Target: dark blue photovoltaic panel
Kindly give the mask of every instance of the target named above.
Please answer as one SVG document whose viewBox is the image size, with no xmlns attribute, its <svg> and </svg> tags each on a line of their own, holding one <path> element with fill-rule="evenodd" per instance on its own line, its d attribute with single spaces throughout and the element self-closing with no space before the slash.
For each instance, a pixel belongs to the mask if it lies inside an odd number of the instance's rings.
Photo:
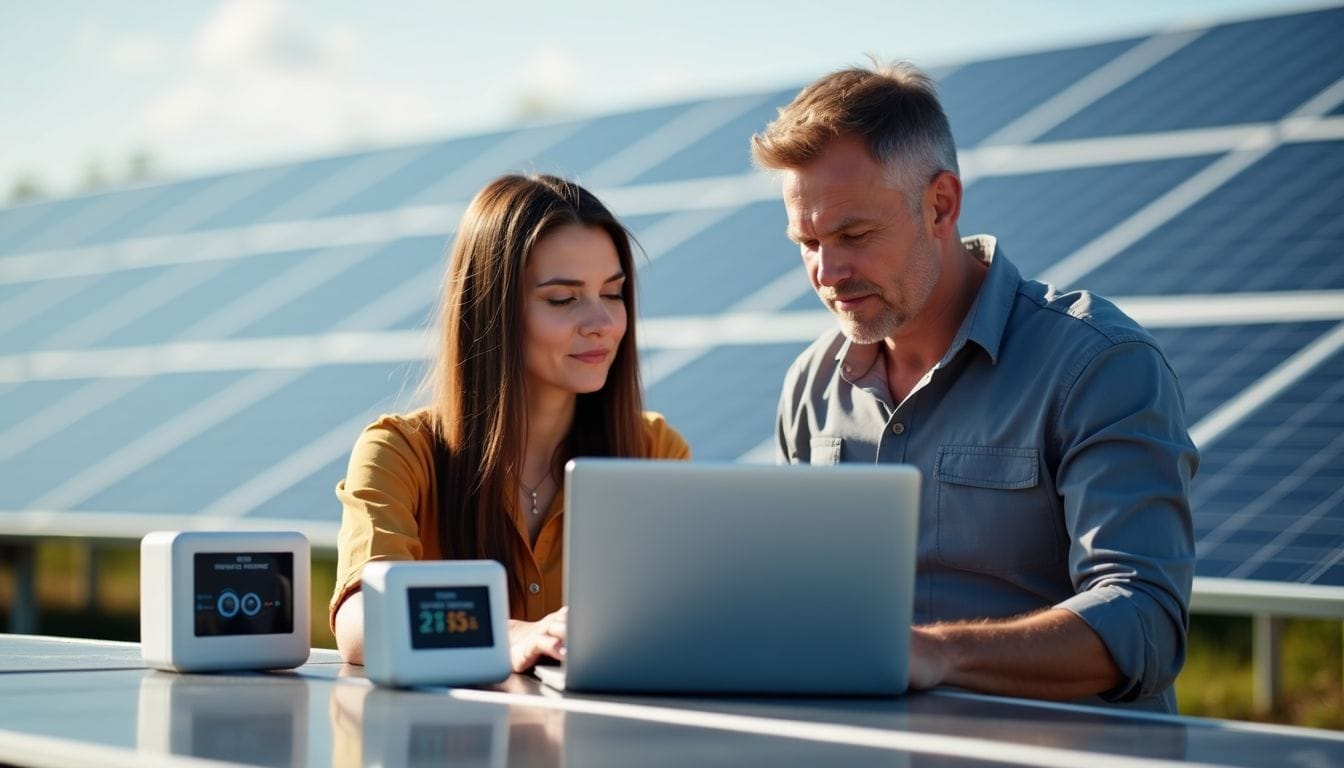
<svg viewBox="0 0 1344 768">
<path fill-rule="evenodd" d="M 782 206 L 776 202 L 752 203 L 686 241 L 652 262 L 640 272 L 640 312 L 646 316 L 703 314 L 722 312 L 789 270 L 798 270 L 800 292 L 808 287 L 801 269 L 793 257 L 796 248 L 784 237 L 786 219 Z"/>
<path fill-rule="evenodd" d="M 774 435 L 774 421 L 786 369 L 808 344 L 801 343 L 718 347 L 658 382 L 649 389 L 646 398 L 647 408 L 662 413 L 690 444 L 694 459 L 710 461 L 735 460 Z"/>
<path fill-rule="evenodd" d="M 15 283 L 0 283 L 0 329 L 2 329 L 11 321 L 5 310 L 9 303 L 19 298 L 32 288 L 31 284 L 27 282 L 17 282 Z"/>
<path fill-rule="evenodd" d="M 58 300 L 10 327 L 0 330 L 0 355 L 43 348 L 48 338 L 84 315 L 89 309 L 113 300 L 141 284 L 146 278 L 146 273 L 158 273 L 162 268 L 150 268 L 146 270 L 128 270 L 98 275 L 56 279 L 76 288 Z"/>
<path fill-rule="evenodd" d="M 1046 141 L 1242 124 L 1281 119 L 1344 76 L 1344 59 L 1339 41 L 1344 40 L 1344 7 L 1218 26 L 1046 134 Z"/>
<path fill-rule="evenodd" d="M 1211 157 L 1195 157 L 1030 174 L 982 178 L 972 183 L 965 193 L 960 228 L 962 235 L 985 233 L 995 235 L 1008 257 L 1026 277 L 1033 277 L 1103 234 L 1210 163 Z M 1077 287 L 1094 288 L 1085 282 Z"/>
<path fill-rule="evenodd" d="M 1333 109 L 1328 113 L 1331 116 L 1344 116 L 1344 102 L 1341 103 Z"/>
<path fill-rule="evenodd" d="M 11 244 L 53 221 L 59 221 L 66 211 L 76 206 L 76 199 L 64 199 L 56 201 L 45 201 L 22 204 L 9 208 L 0 208 L 0 255 L 8 251 Z"/>
<path fill-rule="evenodd" d="M 280 493 L 260 504 L 246 515 L 247 519 L 263 520 L 270 518 L 299 519 L 333 523 L 341 521 L 341 506 L 334 492 L 336 484 L 345 478 L 349 456 L 348 448 L 340 457 L 331 461 L 319 470 L 299 480 Z M 357 428 L 351 432 L 348 442 L 348 447 L 353 448 L 359 433 Z"/>
<path fill-rule="evenodd" d="M 590 121 L 579 131 L 532 158 L 523 170 L 550 173 L 577 179 L 582 183 L 587 172 L 609 158 L 697 106 L 700 102 L 690 102 L 595 118 Z"/>
<path fill-rule="evenodd" d="M 1335 322 L 1305 322 L 1238 326 L 1217 326 L 1182 328 L 1160 328 L 1151 330 L 1180 381 L 1186 404 L 1187 424 L 1195 425 L 1212 411 L 1234 397 L 1334 326 Z"/>
<path fill-rule="evenodd" d="M 777 116 L 777 108 L 790 102 L 797 92 L 797 87 L 764 95 L 754 94 L 734 98 L 743 105 L 755 104 L 742 114 L 640 175 L 633 183 L 640 184 L 745 173 L 751 169 L 749 142 L 750 136 L 760 131 Z"/>
<path fill-rule="evenodd" d="M 1303 379 L 1202 450 L 1202 463 L 1192 493 L 1198 548 L 1198 575 L 1298 582 L 1344 586 L 1344 353 L 1337 352 Z"/>
<path fill-rule="evenodd" d="M 438 282 L 441 276 L 443 242 L 438 236 L 401 239 L 389 244 L 295 297 L 289 303 L 238 330 L 237 337 L 249 337 L 323 333 L 339 326 L 343 330 L 381 330 L 385 327 L 346 327 L 343 321 L 363 307 L 376 301 L 384 294 L 401 288 L 407 281 L 420 277 L 421 301 L 406 304 L 398 321 L 409 319 L 423 321 L 429 308 L 437 298 Z M 435 276 L 431 279 L 422 279 L 427 271 Z"/>
<path fill-rule="evenodd" d="M 196 329 L 197 324 L 205 321 L 212 325 L 223 316 L 228 316 L 238 302 L 246 302 L 249 296 L 289 269 L 311 257 L 316 251 L 302 250 L 267 254 L 227 261 L 182 265 L 166 268 L 177 272 L 202 271 L 216 271 L 210 279 L 182 290 L 169 300 L 111 330 L 90 346 L 107 347 L 149 345 L 170 341 L 201 340 L 219 336 L 215 333 L 202 333 Z"/>
<path fill-rule="evenodd" d="M 491 140 L 457 166 L 439 178 L 433 178 L 427 186 L 420 190 L 407 202 L 419 205 L 448 204 L 465 204 L 489 181 L 504 173 L 527 170 L 535 156 L 570 136 L 582 123 L 568 122 L 528 126 L 505 132 L 489 135 Z M 476 155 L 488 155 L 494 164 L 488 167 L 478 163 Z"/>
<path fill-rule="evenodd" d="M 938 82 L 938 92 L 958 147 L 970 148 L 1045 101 L 1133 47 L 1139 40 L 1130 39 L 1080 47 L 978 61 L 955 68 Z"/>
<path fill-rule="evenodd" d="M 246 374 L 213 372 L 161 376 L 142 382 L 127 392 L 125 379 L 108 379 L 86 382 L 89 386 L 119 394 L 108 405 L 80 419 L 64 430 L 25 447 L 24 451 L 0 463 L 0 476 L 6 479 L 0 486 L 0 509 L 24 509 L 81 471 L 116 453 L 130 442 L 161 425 L 164 420 L 208 398 Z M 133 502 L 121 509 L 141 510 L 141 504 Z"/>
<path fill-rule="evenodd" d="M 111 196 L 125 193 L 111 193 L 91 194 L 67 199 L 35 204 L 14 212 L 18 220 L 0 230 L 0 254 L 17 253 L 38 249 L 30 246 L 34 239 L 43 237 L 71 222 L 90 209 L 96 208 Z"/>
<path fill-rule="evenodd" d="M 32 381 L 13 384 L 0 384 L 0 435 L 24 419 L 39 412 L 67 395 L 88 384 L 86 381 L 72 380 L 56 380 L 52 381 Z M 0 444 L 0 456 L 16 449 L 11 445 Z M 23 439 L 17 435 L 12 437 Z"/>
<path fill-rule="evenodd" d="M 494 133 L 469 136 L 436 144 L 421 157 L 400 170 L 368 186 L 330 210 L 330 215 L 344 215 L 392 209 L 406 202 L 447 175 L 476 155 L 502 140 L 507 134 Z"/>
<path fill-rule="evenodd" d="M 383 363 L 315 368 L 285 386 L 90 498 L 81 507 L 91 509 L 137 509 L 152 513 L 191 513 L 219 498 L 306 445 L 344 419 L 388 401 L 396 394 L 389 379 L 397 365 Z M 176 412 L 165 411 L 165 420 Z"/>
<path fill-rule="evenodd" d="M 79 197 L 35 203 L 15 209 L 4 211 L 4 217 L 0 219 L 0 254 L 5 254 L 22 252 L 24 244 L 35 236 L 70 219 L 80 211 L 93 204 L 103 195 L 87 195 Z"/>
<path fill-rule="evenodd" d="M 13 250 L 18 251 L 39 251 L 79 246 L 89 244 L 100 230 L 113 226 L 124 217 L 133 215 L 144 206 L 152 204 L 156 198 L 162 200 L 166 189 L 178 190 L 199 188 L 202 182 L 194 180 L 175 183 L 167 186 L 157 185 L 126 189 L 79 198 L 80 205 L 50 222 L 48 226 L 32 233 L 31 237 L 16 241 Z"/>
<path fill-rule="evenodd" d="M 1254 292 L 1302 289 L 1323 290 L 1344 288 L 1344 219 L 1340 205 L 1344 197 L 1344 141 L 1284 145 L 1077 282 L 1099 293 L 1115 295 Z"/>
<path fill-rule="evenodd" d="M 203 219 L 194 229 L 206 230 L 257 224 L 275 220 L 277 212 L 283 210 L 285 204 L 311 190 L 321 186 L 323 182 L 362 157 L 361 155 L 342 155 L 315 159 L 279 169 L 274 181 L 241 199 L 222 207 L 219 211 Z"/>
<path fill-rule="evenodd" d="M 105 225 L 85 235 L 70 245 L 87 245 L 119 240 L 135 236 L 157 235 L 176 230 L 164 220 L 166 214 L 196 196 L 207 192 L 222 184 L 248 180 L 248 176 L 237 174 L 228 177 L 211 177 L 186 180 L 152 188 L 153 194 L 138 207 L 120 215 Z"/>
</svg>

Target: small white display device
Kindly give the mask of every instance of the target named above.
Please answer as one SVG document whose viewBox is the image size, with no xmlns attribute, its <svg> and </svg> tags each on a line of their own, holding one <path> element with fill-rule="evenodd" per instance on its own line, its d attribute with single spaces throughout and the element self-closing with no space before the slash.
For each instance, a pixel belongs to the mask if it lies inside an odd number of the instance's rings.
<svg viewBox="0 0 1344 768">
<path fill-rule="evenodd" d="M 171 672 L 291 668 L 304 664 L 310 655 L 310 543 L 298 532 L 158 532 L 148 533 L 141 541 L 140 588 L 140 622 L 142 657 L 149 666 Z"/>
<path fill-rule="evenodd" d="M 379 685 L 404 687 L 418 685 L 468 685 L 501 682 L 511 674 L 507 629 L 509 614 L 505 570 L 493 559 L 462 561 L 376 562 L 365 565 L 362 575 L 364 614 L 364 657 L 366 676 Z"/>
</svg>

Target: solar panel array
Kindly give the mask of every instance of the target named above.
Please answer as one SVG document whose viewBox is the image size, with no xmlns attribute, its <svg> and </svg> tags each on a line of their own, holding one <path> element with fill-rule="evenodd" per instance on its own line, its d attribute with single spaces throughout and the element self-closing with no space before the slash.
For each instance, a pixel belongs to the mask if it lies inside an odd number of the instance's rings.
<svg viewBox="0 0 1344 768">
<path fill-rule="evenodd" d="M 750 169 L 746 143 L 798 89 L 791 88 L 554 123 L 16 207 L 0 212 L 0 534 L 40 534 L 60 530 L 133 537 L 193 515 L 201 525 L 276 523 L 302 528 L 320 544 L 332 544 L 340 510 L 332 493 L 357 432 L 374 414 L 411 406 L 428 347 L 446 243 L 466 201 L 488 179 L 507 170 L 541 170 L 576 177 L 597 191 L 635 231 L 648 256 L 640 273 L 646 399 L 684 432 L 699 459 L 770 460 L 774 410 L 785 366 L 828 323 L 783 232 L 785 218 L 775 185 Z M 994 233 L 1024 274 L 1109 295 L 1154 330 L 1181 378 L 1203 463 L 1193 489 L 1200 576 L 1344 586 L 1344 180 L 1344 9 L 1332 8 L 989 60 L 935 72 L 960 146 L 967 188 L 961 231 Z"/>
</svg>

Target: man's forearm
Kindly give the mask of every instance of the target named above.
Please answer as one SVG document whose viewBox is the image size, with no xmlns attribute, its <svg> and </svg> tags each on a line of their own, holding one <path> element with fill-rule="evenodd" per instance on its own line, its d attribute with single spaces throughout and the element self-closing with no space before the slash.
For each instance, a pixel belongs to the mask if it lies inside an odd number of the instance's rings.
<svg viewBox="0 0 1344 768">
<path fill-rule="evenodd" d="M 1077 699 L 1107 691 L 1122 682 L 1121 673 L 1099 637 L 1080 617 L 1065 609 L 1050 609 L 1027 616 L 1005 620 L 924 625 L 913 630 L 910 658 L 910 687 L 924 689 L 946 684 L 984 693 L 1061 700 Z"/>
</svg>

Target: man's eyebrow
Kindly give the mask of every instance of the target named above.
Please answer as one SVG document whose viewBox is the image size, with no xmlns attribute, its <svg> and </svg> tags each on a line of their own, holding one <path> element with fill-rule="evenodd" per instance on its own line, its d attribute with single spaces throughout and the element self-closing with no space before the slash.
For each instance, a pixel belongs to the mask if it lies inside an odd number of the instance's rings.
<svg viewBox="0 0 1344 768">
<path fill-rule="evenodd" d="M 585 283 L 581 280 L 571 278 L 557 277 L 539 283 L 537 287 L 557 286 L 570 287 L 582 287 Z M 603 281 L 603 285 L 611 283 L 625 278 L 625 273 L 622 271 L 618 271 Z"/>
<path fill-rule="evenodd" d="M 869 225 L 873 222 L 871 219 L 859 217 L 850 217 L 841 220 L 825 230 L 822 231 L 818 234 L 822 236 L 830 235 L 850 229 L 857 226 Z M 791 227 L 786 229 L 786 237 L 793 242 L 800 243 L 807 239 L 812 239 Z"/>
</svg>

